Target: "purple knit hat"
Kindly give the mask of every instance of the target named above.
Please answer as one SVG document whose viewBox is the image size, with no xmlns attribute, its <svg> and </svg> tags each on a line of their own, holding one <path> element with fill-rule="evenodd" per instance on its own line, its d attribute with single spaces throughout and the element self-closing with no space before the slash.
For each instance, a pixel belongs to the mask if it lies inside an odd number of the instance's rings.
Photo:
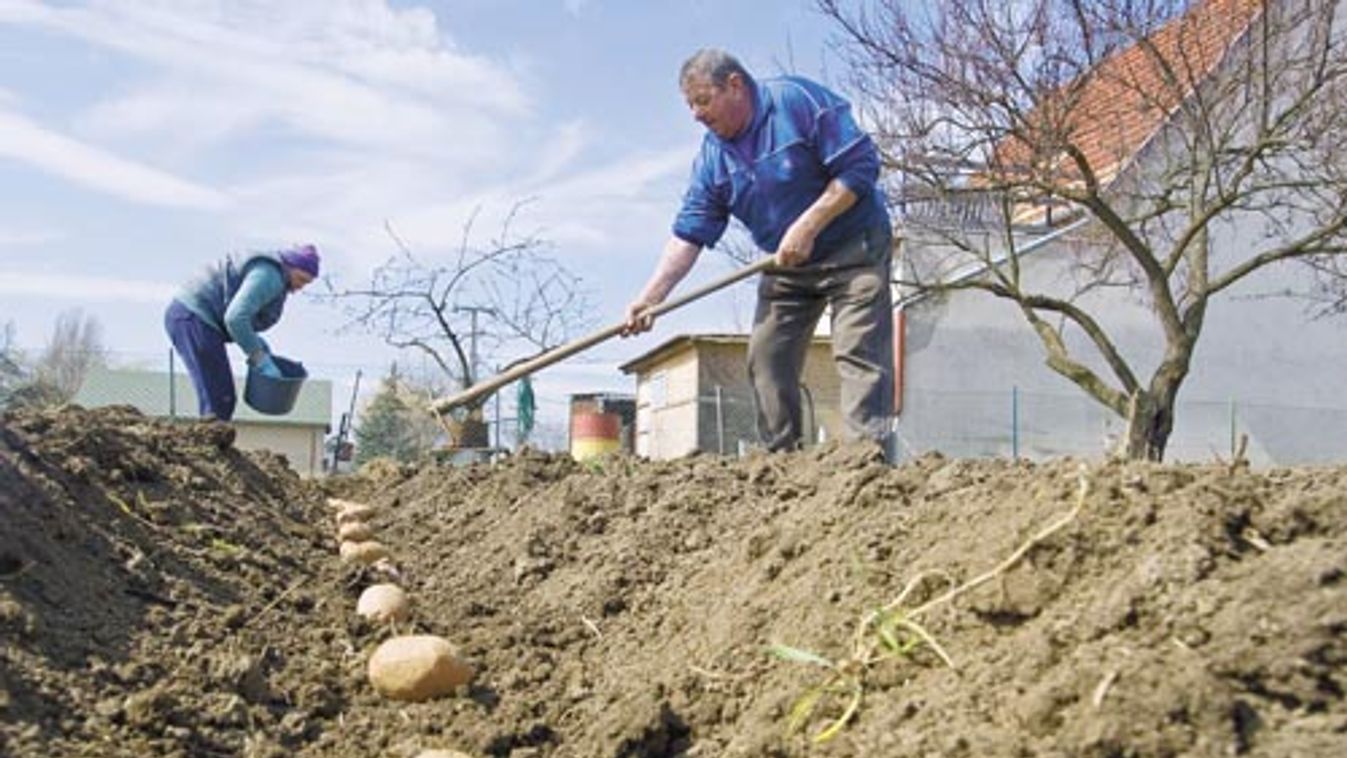
<svg viewBox="0 0 1347 758">
<path fill-rule="evenodd" d="M 279 256 L 281 261 L 286 265 L 304 271 L 316 279 L 319 273 L 319 255 L 315 246 L 311 244 L 302 244 L 281 252 Z"/>
</svg>

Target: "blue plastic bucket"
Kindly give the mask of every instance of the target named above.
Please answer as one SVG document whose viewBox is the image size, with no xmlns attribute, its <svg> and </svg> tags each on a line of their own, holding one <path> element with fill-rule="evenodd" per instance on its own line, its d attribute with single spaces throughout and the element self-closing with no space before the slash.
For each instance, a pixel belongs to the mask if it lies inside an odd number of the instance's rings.
<svg viewBox="0 0 1347 758">
<path fill-rule="evenodd" d="M 280 379 L 267 377 L 257 372 L 253 367 L 249 367 L 245 386 L 244 399 L 248 406 L 261 413 L 271 415 L 285 415 L 293 409 L 303 383 L 307 376 L 307 372 L 301 363 L 280 356 L 272 355 L 273 360 L 282 375 Z"/>
</svg>

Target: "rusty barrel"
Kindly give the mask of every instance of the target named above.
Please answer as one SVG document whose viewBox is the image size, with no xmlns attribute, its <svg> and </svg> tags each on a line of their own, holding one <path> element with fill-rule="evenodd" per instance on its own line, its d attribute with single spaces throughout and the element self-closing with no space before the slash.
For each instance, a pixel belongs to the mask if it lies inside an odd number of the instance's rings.
<svg viewBox="0 0 1347 758">
<path fill-rule="evenodd" d="M 570 428 L 570 450 L 573 458 L 582 461 L 618 451 L 621 447 L 621 417 L 616 413 L 586 412 L 578 411 L 572 414 Z"/>
</svg>

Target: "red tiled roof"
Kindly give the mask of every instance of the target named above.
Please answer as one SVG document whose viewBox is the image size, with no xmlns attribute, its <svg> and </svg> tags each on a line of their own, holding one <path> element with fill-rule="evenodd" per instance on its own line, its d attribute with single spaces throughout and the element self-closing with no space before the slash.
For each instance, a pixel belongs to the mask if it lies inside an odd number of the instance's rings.
<svg viewBox="0 0 1347 758">
<path fill-rule="evenodd" d="M 1050 126 L 1055 115 L 1042 106 L 1029 116 L 1045 124 L 1044 130 L 1058 130 L 1082 152 L 1099 181 L 1105 184 L 1151 139 L 1173 112 L 1214 69 L 1264 6 L 1267 0 L 1205 0 L 1164 25 L 1148 38 L 1154 53 L 1137 42 L 1108 58 L 1083 78 L 1062 89 L 1065 125 Z M 1013 138 L 997 148 L 997 162 L 1005 172 L 1024 172 L 1033 162 L 1056 161 L 1066 172 L 1061 178 L 1077 182 L 1081 176 L 1060 152 L 1045 156 L 1047 145 L 1036 145 L 1038 156 L 1022 141 Z M 1171 83 L 1157 56 L 1167 63 L 1177 81 Z"/>
</svg>

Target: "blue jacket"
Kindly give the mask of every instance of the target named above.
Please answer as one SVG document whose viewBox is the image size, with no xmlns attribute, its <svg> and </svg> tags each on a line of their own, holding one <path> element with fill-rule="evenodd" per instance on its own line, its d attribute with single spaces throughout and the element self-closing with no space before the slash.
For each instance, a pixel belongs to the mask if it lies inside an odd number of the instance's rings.
<svg viewBox="0 0 1347 758">
<path fill-rule="evenodd" d="M 857 126 L 847 101 L 819 84 L 798 76 L 769 79 L 754 85 L 754 116 L 744 132 L 728 141 L 708 130 L 693 166 L 690 184 L 673 227 L 674 236 L 703 247 L 711 247 L 720 239 L 732 214 L 746 225 L 759 249 L 775 253 L 788 226 L 820 196 L 828 183 L 835 177 L 857 196 L 857 202 L 822 230 L 815 242 L 815 257 L 826 257 L 828 252 L 872 227 L 891 224 L 882 194 L 876 188 L 880 165 L 878 152 L 871 138 Z"/>
<path fill-rule="evenodd" d="M 205 323 L 225 336 L 226 341 L 234 341 L 248 356 L 265 347 L 257 333 L 268 329 L 280 320 L 288 293 L 285 280 L 284 267 L 277 252 L 262 252 L 243 256 L 231 255 L 209 266 L 197 277 L 185 285 L 174 297 Z"/>
</svg>

